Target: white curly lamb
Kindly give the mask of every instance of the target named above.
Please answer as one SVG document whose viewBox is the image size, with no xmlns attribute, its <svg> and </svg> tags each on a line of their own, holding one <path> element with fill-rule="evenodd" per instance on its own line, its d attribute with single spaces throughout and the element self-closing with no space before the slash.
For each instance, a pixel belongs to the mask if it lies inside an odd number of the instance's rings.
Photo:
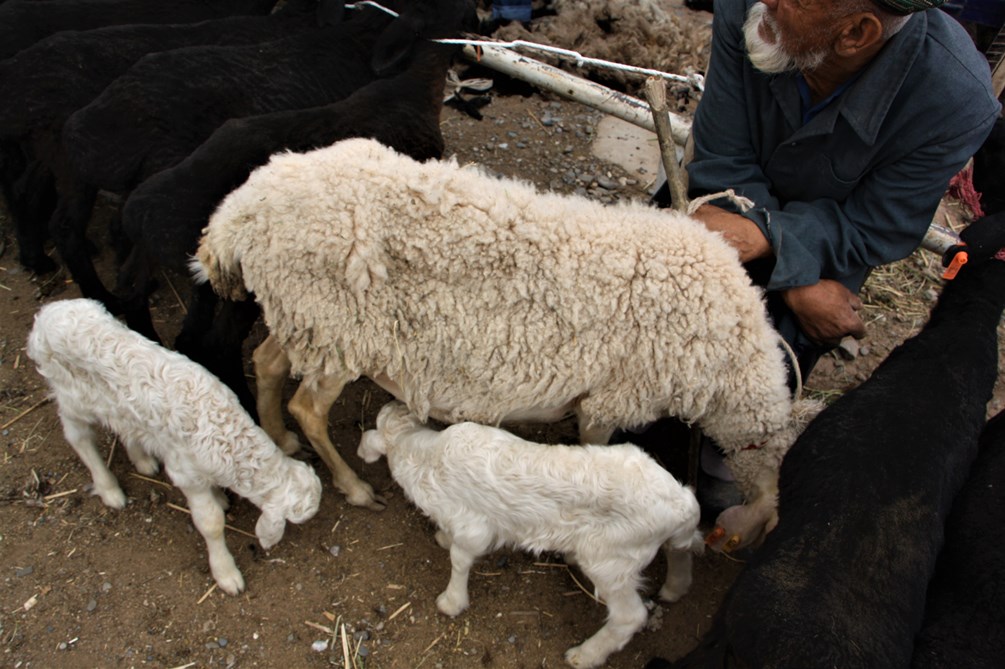
<svg viewBox="0 0 1005 669">
<path fill-rule="evenodd" d="M 577 197 L 537 192 L 529 183 L 499 179 L 452 161 L 419 163 L 368 139 L 352 139 L 310 152 L 277 154 L 223 201 L 208 223 L 192 266 L 199 280 L 208 280 L 220 295 L 235 298 L 254 292 L 271 334 L 255 353 L 259 416 L 266 431 L 290 452 L 297 440 L 282 427 L 280 389 L 289 372 L 304 378 L 289 407 L 351 503 L 381 507 L 371 488 L 345 465 L 327 436 L 327 414 L 346 383 L 366 374 L 424 419 L 429 415 L 448 422 L 553 421 L 575 412 L 583 443 L 606 443 L 615 428 L 644 425 L 668 414 L 696 424 L 725 450 L 748 503 L 725 517 L 725 542 L 743 546 L 774 526 L 778 463 L 816 406 L 792 405 L 779 335 L 770 326 L 760 290 L 751 284 L 734 251 L 722 238 L 683 214 L 630 203 L 608 206 Z"/>
<path fill-rule="evenodd" d="M 179 354 L 159 346 L 121 324 L 97 301 L 77 298 L 48 304 L 37 313 L 26 351 L 50 387 L 57 402 L 65 437 L 93 476 L 94 491 L 108 507 L 120 509 L 126 505 L 126 497 L 96 449 L 95 427 L 105 426 L 117 435 L 140 474 L 156 474 L 159 462 L 188 501 L 193 521 L 207 543 L 211 572 L 220 589 L 235 595 L 245 588 L 244 580 L 224 540 L 225 498 L 220 488 L 229 488 L 262 509 L 255 533 L 266 550 L 282 539 L 286 520 L 300 524 L 317 513 L 322 483 L 309 465 L 285 456 L 242 408 L 235 394 L 202 367 Z"/>
<path fill-rule="evenodd" d="M 455 617 L 469 606 L 468 576 L 477 557 L 507 545 L 536 553 L 558 551 L 588 576 L 610 611 L 605 625 L 585 642 L 568 650 L 565 657 L 573 667 L 597 667 L 613 652 L 622 649 L 645 623 L 649 615 L 638 592 L 642 572 L 663 546 L 667 560 L 667 575 L 659 596 L 676 602 L 691 586 L 692 553 L 700 553 L 704 545 L 697 529 L 700 513 L 695 494 L 635 445 L 587 446 L 546 445 L 529 442 L 501 429 L 468 422 L 455 424 L 439 432 L 426 427 L 399 401 L 384 405 L 376 419 L 376 429 L 363 432 L 358 453 L 365 462 L 375 462 L 385 454 L 393 477 L 410 499 L 438 525 L 437 542 L 450 551 L 451 573 L 449 584 L 436 600 L 442 613 Z"/>
</svg>

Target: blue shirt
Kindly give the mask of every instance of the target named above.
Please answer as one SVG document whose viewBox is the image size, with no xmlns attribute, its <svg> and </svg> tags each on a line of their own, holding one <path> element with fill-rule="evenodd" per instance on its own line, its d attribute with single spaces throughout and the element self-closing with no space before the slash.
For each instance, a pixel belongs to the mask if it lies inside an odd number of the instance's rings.
<svg viewBox="0 0 1005 669">
<path fill-rule="evenodd" d="M 765 287 L 772 291 L 815 283 L 824 278 L 837 280 L 857 293 L 870 268 L 906 257 L 920 245 L 949 182 L 985 140 L 1002 109 L 992 89 L 989 65 L 960 25 L 938 9 L 916 13 L 848 87 L 804 123 L 797 73 L 767 75 L 755 69 L 745 55 L 742 25 L 747 9 L 756 0 L 716 0 L 711 56 L 704 94 L 696 112 L 693 127 L 695 154 L 687 169 L 692 196 L 732 188 L 755 202 L 755 208 L 744 215 L 757 224 L 772 244 L 775 260 Z M 714 203 L 729 208 L 724 199 Z"/>
</svg>

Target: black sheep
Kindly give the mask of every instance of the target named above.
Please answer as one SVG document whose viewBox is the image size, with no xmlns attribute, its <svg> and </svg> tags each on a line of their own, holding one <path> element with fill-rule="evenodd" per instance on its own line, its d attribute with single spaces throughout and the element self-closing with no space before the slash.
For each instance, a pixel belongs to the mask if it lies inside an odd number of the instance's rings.
<svg viewBox="0 0 1005 669">
<path fill-rule="evenodd" d="M 67 116 L 93 100 L 115 79 L 145 54 L 202 44 L 233 45 L 255 43 L 274 39 L 316 26 L 316 8 L 320 7 L 318 0 L 289 0 L 277 14 L 228 17 L 181 24 L 188 18 L 183 7 L 176 13 L 179 23 L 119 25 L 80 31 L 62 31 L 44 39 L 0 62 L 0 89 L 7 94 L 7 100 L 0 108 L 0 140 L 10 143 L 9 152 L 20 150 L 27 160 L 25 167 L 5 180 L 5 188 L 18 240 L 21 264 L 39 274 L 55 269 L 55 264 L 44 253 L 43 244 L 47 236 L 46 225 L 55 196 L 49 163 L 60 150 L 58 139 Z"/>
<path fill-rule="evenodd" d="M 399 20 L 369 6 L 346 14 L 346 20 L 334 25 L 259 44 L 238 46 L 197 46 L 146 55 L 88 105 L 72 114 L 64 125 L 58 155 L 64 161 L 52 161 L 59 201 L 48 226 L 61 256 L 84 295 L 102 301 L 113 313 L 125 315 L 131 327 L 156 338 L 144 301 L 121 300 L 100 281 L 84 245 L 84 233 L 98 189 L 124 194 L 148 177 L 182 160 L 228 118 L 330 102 L 345 96 L 375 77 L 369 62 L 373 48 L 406 48 L 399 44 L 383 44 L 385 30 L 393 23 L 420 13 L 428 2 L 405 3 L 405 16 Z"/>
<path fill-rule="evenodd" d="M 1005 303 L 1005 216 L 1005 212 L 978 220 L 961 234 L 969 249 L 969 261 L 945 287 L 924 329 L 893 351 L 868 379 L 826 409 L 809 425 L 785 457 L 780 472 L 779 523 L 738 576 L 707 635 L 693 652 L 672 665 L 657 658 L 648 667 L 775 667 L 810 668 L 905 667 L 910 664 L 915 636 L 921 626 L 927 587 L 942 543 L 944 522 L 974 460 L 988 402 L 998 374 L 997 329 Z"/>
<path fill-rule="evenodd" d="M 1005 522 L 1005 410 L 989 421 L 980 438 L 978 456 L 963 489 L 954 502 L 946 528 L 945 545 L 938 559 L 935 575 L 929 585 L 923 627 L 916 640 L 912 665 L 913 669 L 998 669 L 1005 658 L 1005 535 L 1000 531 Z"/>
<path fill-rule="evenodd" d="M 372 82 L 338 103 L 315 108 L 280 112 L 228 121 L 184 161 L 151 177 L 132 192 L 123 209 L 123 229 L 145 258 L 127 264 L 138 273 L 123 282 L 140 293 L 151 269 L 159 265 L 182 269 L 197 245 L 200 232 L 219 202 L 257 167 L 265 164 L 272 154 L 282 151 L 309 151 L 349 137 L 370 137 L 418 160 L 442 157 L 444 145 L 439 125 L 446 74 L 456 47 L 428 42 L 419 45 L 407 69 L 396 76 Z M 207 284 L 195 287 L 188 314 L 174 347 L 219 375 L 251 408 L 251 395 L 243 375 L 241 346 L 259 312 L 253 300 L 235 304 L 224 301 L 220 313 L 213 314 L 218 297 Z"/>
<path fill-rule="evenodd" d="M 10 0 L 0 4 L 0 60 L 7 58 L 45 37 L 64 30 L 86 30 L 104 26 L 137 23 L 170 23 L 191 22 L 242 14 L 268 15 L 278 0 L 172 0 L 166 3 L 158 0 L 44 0 Z"/>
</svg>

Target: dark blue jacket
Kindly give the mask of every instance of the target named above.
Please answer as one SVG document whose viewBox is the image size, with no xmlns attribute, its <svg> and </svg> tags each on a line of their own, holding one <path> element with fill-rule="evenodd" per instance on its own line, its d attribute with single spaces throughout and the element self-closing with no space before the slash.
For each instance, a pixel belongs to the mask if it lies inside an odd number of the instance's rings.
<svg viewBox="0 0 1005 669">
<path fill-rule="evenodd" d="M 688 168 L 692 195 L 734 188 L 757 204 L 747 215 L 768 236 L 776 259 L 766 286 L 769 291 L 813 284 L 823 278 L 838 280 L 857 293 L 870 268 L 906 257 L 919 246 L 949 182 L 986 138 L 1001 109 L 991 86 L 989 65 L 960 25 L 940 10 L 917 12 L 848 88 L 807 124 L 802 124 L 801 101 L 794 74 L 766 75 L 754 69 L 745 55 L 741 24 L 753 0 L 716 0 L 711 57 L 704 93 L 694 118 L 695 155 Z"/>
</svg>

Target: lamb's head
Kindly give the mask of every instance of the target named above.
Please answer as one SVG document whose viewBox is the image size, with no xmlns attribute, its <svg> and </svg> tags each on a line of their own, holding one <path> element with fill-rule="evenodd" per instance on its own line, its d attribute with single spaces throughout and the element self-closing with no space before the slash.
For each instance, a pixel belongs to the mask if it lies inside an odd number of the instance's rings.
<svg viewBox="0 0 1005 669">
<path fill-rule="evenodd" d="M 376 462 L 382 455 L 386 455 L 389 441 L 394 441 L 404 429 L 421 425 L 421 421 L 409 411 L 408 407 L 402 402 L 395 400 L 384 405 L 378 413 L 376 420 L 376 429 L 365 431 L 361 438 L 358 450 L 359 457 L 368 463 Z"/>
<path fill-rule="evenodd" d="M 365 430 L 361 436 L 357 454 L 365 463 L 375 463 L 382 455 L 386 455 L 387 449 L 387 442 L 378 430 Z"/>
<path fill-rule="evenodd" d="M 286 521 L 297 524 L 305 522 L 314 516 L 319 507 L 322 487 L 320 479 L 312 468 L 305 463 L 286 457 L 286 472 L 283 482 L 268 494 L 261 508 L 262 512 L 256 524 L 256 535 L 263 548 L 268 549 L 277 544 L 283 537 Z"/>
<path fill-rule="evenodd" d="M 768 532 L 774 529 L 778 522 L 777 504 L 778 488 L 778 477 L 782 459 L 808 424 L 823 408 L 824 404 L 816 400 L 802 399 L 793 403 L 790 419 L 784 428 L 774 433 L 763 444 L 727 453 L 727 462 L 745 499 L 744 504 L 727 508 L 717 517 L 715 527 L 705 539 L 709 547 L 720 552 L 728 552 L 760 543 Z"/>
</svg>

